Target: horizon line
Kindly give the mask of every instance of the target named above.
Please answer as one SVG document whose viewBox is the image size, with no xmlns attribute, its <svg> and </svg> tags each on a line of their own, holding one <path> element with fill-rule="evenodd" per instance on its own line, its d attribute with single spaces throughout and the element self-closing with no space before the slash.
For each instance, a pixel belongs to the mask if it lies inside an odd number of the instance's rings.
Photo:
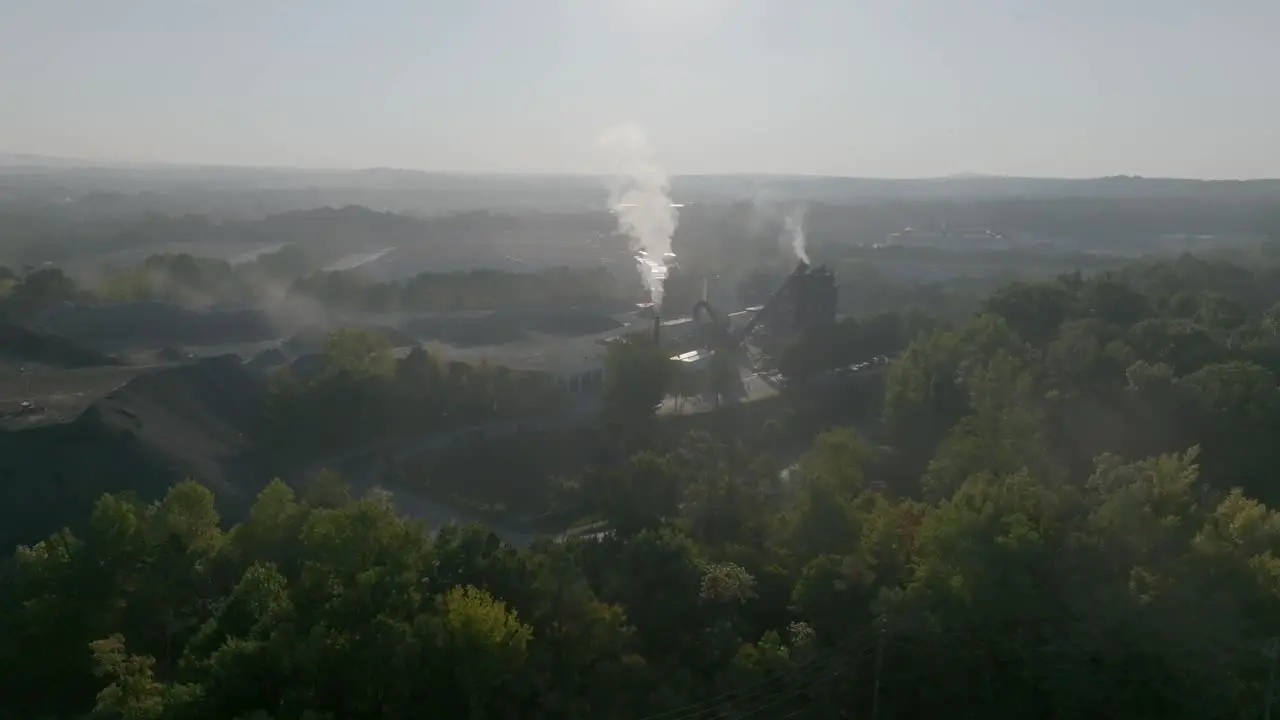
<svg viewBox="0 0 1280 720">
<path fill-rule="evenodd" d="M 484 171 L 437 169 L 431 170 L 404 167 L 376 166 L 357 167 L 264 165 L 174 161 L 98 160 L 79 157 L 18 152 L 0 151 L 0 170 L 189 170 L 326 173 L 330 174 L 379 172 L 461 177 L 494 178 L 502 177 L 599 179 L 609 177 L 608 173 L 597 173 L 566 171 Z M 1087 176 L 1011 175 L 965 172 L 934 176 L 889 177 L 792 172 L 741 172 L 703 172 L 671 173 L 670 178 L 741 178 L 894 182 L 974 181 L 989 180 L 1054 181 L 1081 182 L 1108 180 L 1201 182 L 1206 183 L 1240 183 L 1280 181 L 1280 175 L 1244 178 L 1202 178 L 1186 176 L 1147 176 L 1139 174 L 1122 174 Z"/>
</svg>

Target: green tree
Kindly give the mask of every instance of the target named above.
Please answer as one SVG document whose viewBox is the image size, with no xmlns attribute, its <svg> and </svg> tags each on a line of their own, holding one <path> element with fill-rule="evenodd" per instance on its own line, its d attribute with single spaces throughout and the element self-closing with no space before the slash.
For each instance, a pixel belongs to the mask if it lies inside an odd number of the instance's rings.
<svg viewBox="0 0 1280 720">
<path fill-rule="evenodd" d="M 25 274 L 19 283 L 10 289 L 4 303 L 3 310 L 12 317 L 20 321 L 33 321 L 43 312 L 61 303 L 71 301 L 77 298 L 79 293 L 74 281 L 60 269 L 55 267 L 45 267 Z"/>
<path fill-rule="evenodd" d="M 1057 335 L 1060 325 L 1075 314 L 1076 298 L 1060 281 L 1034 283 L 1014 283 L 998 290 L 985 302 L 983 311 L 1002 317 L 1017 335 L 1035 347 L 1043 347 Z"/>
<path fill-rule="evenodd" d="M 665 521 L 676 517 L 684 488 L 684 477 L 673 468 L 667 459 L 652 453 L 641 453 L 632 457 L 616 470 L 596 472 L 588 478 L 589 491 L 593 507 L 598 508 L 608 527 L 621 536 L 627 536 L 658 527 Z"/>
<path fill-rule="evenodd" d="M 675 364 L 664 349 L 644 335 L 626 337 L 609 344 L 605 358 L 603 388 L 604 412 L 607 419 L 625 424 L 632 424 L 652 418 L 656 408 L 672 387 L 673 380 L 677 377 Z"/>
<path fill-rule="evenodd" d="M 303 489 L 302 498 L 303 502 L 314 507 L 331 509 L 343 507 L 352 501 L 349 485 L 339 472 L 326 468 L 322 468 L 311 476 L 306 482 Z"/>
<path fill-rule="evenodd" d="M 192 704 L 199 699 L 199 689 L 196 685 L 170 686 L 156 680 L 154 673 L 155 660 L 149 657 L 129 655 L 125 651 L 124 640 L 119 634 L 91 643 L 91 650 L 99 673 L 111 682 L 98 695 L 95 710 L 98 714 L 132 720 L 157 720 L 182 716 L 183 705 Z"/>
<path fill-rule="evenodd" d="M 325 337 L 324 350 L 325 366 L 331 372 L 348 374 L 354 379 L 377 378 L 389 378 L 395 374 L 395 360 L 390 342 L 383 334 L 372 331 L 353 328 L 341 328 L 332 331 Z"/>
<path fill-rule="evenodd" d="M 525 661 L 532 638 L 532 631 L 501 603 L 482 590 L 471 587 L 456 587 L 439 599 L 437 607 L 438 616 L 434 628 L 436 660 L 449 669 L 466 703 L 466 716 L 477 720 L 490 716 L 492 707 L 497 703 L 496 689 L 509 682 Z"/>
<path fill-rule="evenodd" d="M 923 488 L 931 499 L 941 499 L 951 496 L 970 476 L 985 471 L 1005 476 L 1027 469 L 1044 478 L 1055 478 L 1058 472 L 1046 442 L 1042 417 L 1035 403 L 1035 381 L 1015 358 L 1002 354 L 992 359 L 985 367 L 974 367 L 965 380 L 973 412 L 959 421 L 950 431 L 939 446 L 922 479 Z"/>
</svg>

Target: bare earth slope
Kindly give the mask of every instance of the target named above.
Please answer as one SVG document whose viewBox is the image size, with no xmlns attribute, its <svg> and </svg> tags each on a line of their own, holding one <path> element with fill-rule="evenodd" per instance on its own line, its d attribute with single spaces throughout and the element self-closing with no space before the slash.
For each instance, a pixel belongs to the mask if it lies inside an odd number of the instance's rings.
<svg viewBox="0 0 1280 720">
<path fill-rule="evenodd" d="M 264 400 L 265 386 L 262 376 L 242 366 L 237 356 L 225 356 L 144 373 L 93 403 L 72 422 L 0 433 L 0 547 L 38 540 L 63 525 L 82 522 L 101 493 L 132 491 L 146 501 L 160 497 L 169 485 L 190 476 L 215 490 L 225 511 L 236 513 L 253 497 L 262 481 L 253 470 L 250 441 Z"/>
</svg>

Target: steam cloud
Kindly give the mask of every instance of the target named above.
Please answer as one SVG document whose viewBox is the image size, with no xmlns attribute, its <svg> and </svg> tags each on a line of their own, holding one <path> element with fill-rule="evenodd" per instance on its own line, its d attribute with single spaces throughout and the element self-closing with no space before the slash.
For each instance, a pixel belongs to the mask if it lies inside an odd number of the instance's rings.
<svg viewBox="0 0 1280 720">
<path fill-rule="evenodd" d="M 669 192 L 668 176 L 657 164 L 643 129 L 634 124 L 628 123 L 609 128 L 599 139 L 599 145 L 612 156 L 615 175 L 610 187 L 610 207 L 617 219 L 619 230 L 629 237 L 631 250 L 637 253 L 638 270 L 656 309 L 661 307 L 664 281 L 667 275 L 666 259 L 671 250 L 671 240 L 676 228 L 677 218 Z"/>
<path fill-rule="evenodd" d="M 811 263 L 807 252 L 805 235 L 803 226 L 806 210 L 805 206 L 798 206 L 786 216 L 785 223 L 784 238 L 789 240 L 791 247 L 797 258 L 807 264 Z"/>
</svg>

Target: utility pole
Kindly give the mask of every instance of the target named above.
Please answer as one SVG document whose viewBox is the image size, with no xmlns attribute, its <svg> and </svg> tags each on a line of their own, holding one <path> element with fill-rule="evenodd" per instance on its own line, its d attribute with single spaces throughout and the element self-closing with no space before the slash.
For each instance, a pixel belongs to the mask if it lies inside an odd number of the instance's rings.
<svg viewBox="0 0 1280 720">
<path fill-rule="evenodd" d="M 875 660 L 873 693 L 871 711 L 870 716 L 871 720 L 877 720 L 879 701 L 879 696 L 882 672 L 884 645 L 886 630 L 886 619 L 882 616 L 879 620 L 879 629 L 877 639 L 876 656 Z"/>
<path fill-rule="evenodd" d="M 1273 637 L 1264 651 L 1269 659 L 1269 670 L 1266 691 L 1264 714 L 1264 720 L 1271 720 L 1271 712 L 1276 673 L 1277 659 L 1280 655 L 1280 641 Z"/>
</svg>

